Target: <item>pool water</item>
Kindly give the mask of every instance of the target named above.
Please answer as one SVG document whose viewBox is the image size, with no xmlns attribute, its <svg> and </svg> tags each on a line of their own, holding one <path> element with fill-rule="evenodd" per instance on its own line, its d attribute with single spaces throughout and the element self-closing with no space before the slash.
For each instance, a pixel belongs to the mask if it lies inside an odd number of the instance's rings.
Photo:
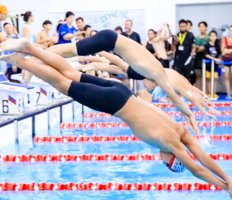
<svg viewBox="0 0 232 200">
<path fill-rule="evenodd" d="M 203 182 L 192 176 L 189 171 L 179 174 L 172 173 L 163 165 L 161 161 L 131 161 L 115 162 L 111 161 L 107 162 L 101 162 L 65 162 L 43 163 L 2 163 L 0 166 L 0 182 L 14 182 L 18 183 L 43 182 L 63 183 L 72 182 L 99 182 L 103 183 L 110 182 L 126 183 L 146 182 L 155 183 L 153 182 L 166 183 Z M 68 200 L 78 199 L 85 200 L 94 199 L 98 200 L 105 199 L 130 199 L 134 200 L 141 199 L 147 200 L 151 199 L 164 200 L 175 200 L 179 199 L 198 200 L 222 200 L 230 199 L 228 194 L 224 191 L 211 192 L 207 191 L 193 191 L 189 192 L 185 191 L 180 192 L 176 191 L 169 192 L 165 191 L 99 191 L 56 191 L 44 192 L 38 191 L 36 192 L 0 192 L 0 199 L 12 199 L 23 200 L 30 199 L 37 200 L 48 199 L 57 200 L 55 199 Z M 1 154 L 61 154 L 154 154 L 159 153 L 158 149 L 155 149 L 140 141 L 136 142 L 115 142 L 83 143 L 49 144 L 32 144 L 32 138 L 28 138 L 16 145 L 2 150 Z M 93 135 L 117 135 L 131 136 L 132 134 L 129 128 L 98 128 L 96 129 L 62 130 L 54 129 L 48 132 L 44 131 L 44 135 L 65 135 L 69 136 L 76 135 L 88 136 Z M 208 141 L 204 140 L 199 142 L 203 149 L 208 153 L 232 153 L 232 141 Z M 232 127 L 200 127 L 201 131 L 204 135 L 225 134 L 232 134 Z M 232 176 L 232 161 L 216 161 L 231 178 Z M 114 122 L 120 120 L 111 116 L 110 118 L 86 118 L 80 119 L 77 121 L 107 121 Z M 232 115 L 228 116 L 218 116 L 217 121 L 232 121 Z M 199 116 L 197 121 L 211 121 L 211 118 Z M 172 117 L 178 121 L 183 121 L 183 117 Z M 231 112 L 232 108 L 220 108 L 217 110 L 227 110 Z M 176 109 L 163 109 L 166 111 L 173 111 Z M 86 112 L 94 112 L 89 110 Z"/>
</svg>

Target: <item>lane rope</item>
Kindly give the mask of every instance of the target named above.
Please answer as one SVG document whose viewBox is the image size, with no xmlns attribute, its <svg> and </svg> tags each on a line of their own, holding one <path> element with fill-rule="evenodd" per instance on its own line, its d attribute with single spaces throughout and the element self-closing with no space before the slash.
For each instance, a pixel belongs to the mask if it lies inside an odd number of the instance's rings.
<svg viewBox="0 0 232 200">
<path fill-rule="evenodd" d="M 220 187 L 212 185 L 208 183 L 198 183 L 200 182 L 192 183 L 138 183 L 140 182 L 134 183 L 114 183 L 110 182 L 106 183 L 96 183 L 92 182 L 84 183 L 76 183 L 72 182 L 66 183 L 44 183 L 46 182 L 38 183 L 16 183 L 6 182 L 4 183 L 0 183 L 0 190 L 3 191 L 91 191 L 89 190 L 96 191 L 219 191 L 223 190 Z"/>
<path fill-rule="evenodd" d="M 61 123 L 60 126 L 61 129 L 73 129 L 90 128 L 125 128 L 129 126 L 124 122 L 80 122 L 78 123 Z M 197 124 L 200 127 L 219 127 L 232 126 L 232 121 L 207 121 L 209 122 L 202 121 L 198 121 Z M 186 122 L 180 122 L 182 123 L 177 123 L 183 126 L 187 126 L 189 124 Z"/>
<path fill-rule="evenodd" d="M 92 113 L 83 113 L 82 117 L 83 116 L 85 118 L 109 118 L 114 116 L 111 115 L 106 113 L 100 112 L 96 112 Z M 214 115 L 217 116 L 228 116 L 232 115 L 232 111 L 218 111 L 218 114 Z M 180 112 L 165 112 L 170 116 L 182 116 L 184 115 Z M 200 111 L 198 111 L 194 112 L 194 115 L 197 116 L 201 116 L 205 115 L 204 113 Z"/>
<path fill-rule="evenodd" d="M 28 155 L 23 154 L 21 155 L 6 155 L 0 156 L 0 162 L 3 163 L 23 163 L 28 162 L 32 163 L 41 162 L 69 162 L 90 161 L 94 162 L 109 161 L 157 161 L 161 160 L 160 154 L 84 154 L 80 155 L 70 154 L 61 154 L 53 155 L 55 154 L 47 155 L 40 154 L 36 155 L 32 155 L 30 154 Z M 209 154 L 210 157 L 214 160 L 232 160 L 232 154 Z M 193 155 L 190 155 L 191 159 L 195 159 Z"/>
<path fill-rule="evenodd" d="M 34 141 L 36 144 L 51 143 L 81 143 L 86 142 L 84 143 L 103 142 L 138 142 L 140 141 L 137 137 L 133 136 L 49 136 L 37 137 L 38 136 L 34 137 Z M 198 140 L 203 140 L 205 139 L 209 141 L 232 141 L 232 134 L 230 135 L 223 135 L 201 136 L 193 136 Z"/>
<path fill-rule="evenodd" d="M 230 107 L 232 106 L 232 102 L 217 102 L 215 103 L 210 103 L 207 105 L 215 108 L 216 107 Z M 173 104 L 169 103 L 154 103 L 154 105 L 160 108 L 171 108 L 175 107 Z M 190 107 L 195 107 L 191 104 L 186 104 Z"/>
</svg>

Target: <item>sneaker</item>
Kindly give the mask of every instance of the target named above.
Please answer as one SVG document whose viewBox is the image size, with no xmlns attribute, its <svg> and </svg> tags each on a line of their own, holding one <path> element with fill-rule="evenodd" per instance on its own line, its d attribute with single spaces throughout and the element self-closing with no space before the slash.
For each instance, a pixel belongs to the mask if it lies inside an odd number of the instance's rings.
<svg viewBox="0 0 232 200">
<path fill-rule="evenodd" d="M 214 93 L 212 99 L 217 100 L 219 96 L 218 95 Z M 211 99 L 211 95 L 210 94 L 206 95 Z"/>
<path fill-rule="evenodd" d="M 216 94 L 214 94 L 213 97 L 214 99 L 218 99 L 220 97 Z"/>
<path fill-rule="evenodd" d="M 225 99 L 228 100 L 232 100 L 232 96 L 228 95 L 227 95 Z"/>
</svg>

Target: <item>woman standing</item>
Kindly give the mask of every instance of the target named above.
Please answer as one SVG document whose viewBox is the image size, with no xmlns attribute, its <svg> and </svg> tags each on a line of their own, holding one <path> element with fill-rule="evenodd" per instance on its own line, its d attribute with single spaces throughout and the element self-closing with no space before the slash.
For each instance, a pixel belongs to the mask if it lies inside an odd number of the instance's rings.
<svg viewBox="0 0 232 200">
<path fill-rule="evenodd" d="M 35 43 L 36 41 L 36 35 L 34 34 L 33 33 L 32 27 L 31 26 L 34 21 L 34 17 L 31 11 L 28 11 L 23 14 L 20 15 L 23 17 L 24 24 L 21 30 L 20 36 L 23 37 L 28 38 L 31 43 Z M 29 72 L 25 70 L 22 70 L 22 77 L 26 85 L 28 83 L 32 76 L 33 75 Z"/>
<path fill-rule="evenodd" d="M 215 62 L 214 69 L 214 74 L 211 74 L 211 63 L 207 63 L 206 66 L 206 90 L 207 94 L 210 94 L 211 89 L 211 84 L 210 82 L 211 76 L 214 76 L 214 85 L 213 98 L 217 99 L 218 97 L 215 92 L 217 87 L 218 71 L 218 65 L 221 61 L 220 57 L 221 53 L 220 45 L 219 42 L 217 38 L 217 32 L 215 31 L 211 31 L 209 34 L 209 41 L 204 47 L 204 52 L 206 59 L 210 59 L 211 61 Z"/>
<path fill-rule="evenodd" d="M 23 18 L 24 24 L 21 32 L 21 36 L 24 37 L 28 38 L 30 41 L 30 42 L 34 43 L 36 40 L 35 35 L 33 34 L 31 26 L 34 21 L 34 17 L 31 11 L 28 11 L 23 14 L 20 15 L 24 17 Z"/>
<path fill-rule="evenodd" d="M 154 31 L 154 29 L 149 29 L 147 33 L 148 39 L 148 40 L 144 45 L 149 52 L 155 56 L 155 50 L 153 45 L 155 37 L 156 37 L 157 33 L 158 32 Z"/>
</svg>

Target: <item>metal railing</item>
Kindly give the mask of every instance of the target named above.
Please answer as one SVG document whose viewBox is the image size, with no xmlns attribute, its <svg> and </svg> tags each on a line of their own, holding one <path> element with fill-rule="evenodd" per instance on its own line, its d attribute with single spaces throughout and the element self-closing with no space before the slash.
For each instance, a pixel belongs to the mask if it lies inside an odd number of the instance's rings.
<svg viewBox="0 0 232 200">
<path fill-rule="evenodd" d="M 202 63 L 202 90 L 205 94 L 206 92 L 206 64 L 212 63 L 211 64 L 211 69 L 210 86 L 211 86 L 210 89 L 210 98 L 213 99 L 214 95 L 214 81 L 215 65 L 215 61 L 213 60 L 208 60 L 204 59 Z M 232 61 L 227 61 L 229 62 L 222 62 L 218 64 L 220 65 L 232 65 Z"/>
</svg>

